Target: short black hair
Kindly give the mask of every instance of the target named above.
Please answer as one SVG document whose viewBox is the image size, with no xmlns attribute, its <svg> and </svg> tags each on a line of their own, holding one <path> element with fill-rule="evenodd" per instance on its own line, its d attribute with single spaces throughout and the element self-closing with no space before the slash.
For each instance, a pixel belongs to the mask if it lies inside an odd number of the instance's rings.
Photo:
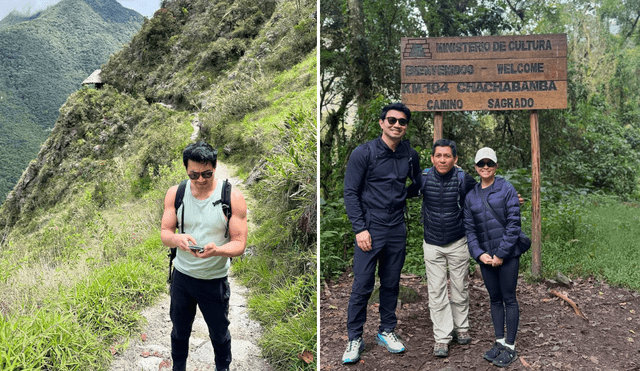
<svg viewBox="0 0 640 371">
<path fill-rule="evenodd" d="M 456 143 L 452 140 L 441 138 L 443 139 L 439 139 L 435 142 L 434 143 L 432 147 L 432 154 L 436 152 L 435 151 L 436 147 L 441 146 L 448 146 L 451 148 L 453 157 L 457 157 L 457 147 Z"/>
<path fill-rule="evenodd" d="M 393 103 L 384 107 L 382 110 L 380 117 L 381 121 L 386 119 L 386 115 L 389 110 L 394 110 L 402 112 L 405 114 L 407 121 L 410 121 L 411 116 L 411 112 L 409 108 L 408 108 L 402 103 Z"/>
<path fill-rule="evenodd" d="M 211 162 L 215 170 L 217 163 L 217 151 L 210 145 L 203 141 L 194 143 L 190 144 L 184 149 L 183 154 L 183 161 L 185 168 L 187 167 L 189 159 L 190 160 L 203 164 Z"/>
</svg>

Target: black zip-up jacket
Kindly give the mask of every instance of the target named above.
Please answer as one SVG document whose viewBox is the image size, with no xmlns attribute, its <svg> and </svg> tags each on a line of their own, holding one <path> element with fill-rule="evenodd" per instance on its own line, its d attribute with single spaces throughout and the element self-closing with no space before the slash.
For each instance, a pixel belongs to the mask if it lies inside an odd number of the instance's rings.
<svg viewBox="0 0 640 371">
<path fill-rule="evenodd" d="M 411 147 L 409 141 L 403 141 L 397 147 L 394 153 L 380 137 L 359 146 L 352 151 L 347 166 L 344 183 L 344 200 L 347 214 L 352 224 L 352 229 L 356 234 L 369 229 L 371 223 L 391 227 L 404 222 L 403 210 L 405 206 L 407 197 L 418 196 L 420 175 L 419 157 L 417 152 Z M 407 177 L 414 180 L 410 186 L 406 187 Z"/>
<path fill-rule="evenodd" d="M 443 246 L 456 241 L 465 236 L 464 217 L 463 207 L 466 194 L 473 189 L 476 183 L 475 179 L 470 175 L 455 167 L 443 176 L 433 167 L 422 176 L 420 192 L 423 196 L 422 214 L 424 229 L 424 239 L 426 243 L 439 246 Z M 458 170 L 464 173 L 463 184 L 460 186 L 460 180 L 457 174 Z"/>
</svg>

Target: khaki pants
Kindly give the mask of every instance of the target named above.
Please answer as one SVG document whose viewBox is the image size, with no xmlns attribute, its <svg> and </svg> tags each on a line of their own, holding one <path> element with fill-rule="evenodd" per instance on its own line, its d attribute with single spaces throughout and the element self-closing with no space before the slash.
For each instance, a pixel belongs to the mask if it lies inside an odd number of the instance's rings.
<svg viewBox="0 0 640 371">
<path fill-rule="evenodd" d="M 468 331 L 469 327 L 469 321 L 468 317 L 469 309 L 468 279 L 469 260 L 470 256 L 468 250 L 466 236 L 459 240 L 444 246 L 430 245 L 423 241 L 424 256 L 428 283 L 428 289 L 430 316 L 433 323 L 434 336 L 436 343 L 449 343 L 452 339 L 453 330 Z M 447 266 L 448 264 L 451 287 L 451 297 L 449 300 L 447 284 Z"/>
</svg>

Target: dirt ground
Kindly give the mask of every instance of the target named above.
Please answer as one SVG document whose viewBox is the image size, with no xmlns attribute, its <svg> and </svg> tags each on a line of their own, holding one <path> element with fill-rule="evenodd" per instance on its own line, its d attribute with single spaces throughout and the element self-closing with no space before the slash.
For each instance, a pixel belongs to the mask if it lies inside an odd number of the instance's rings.
<svg viewBox="0 0 640 371">
<path fill-rule="evenodd" d="M 612 287 L 594 279 L 574 279 L 571 287 L 556 285 L 554 280 L 539 284 L 528 284 L 520 276 L 517 292 L 520 309 L 520 322 L 516 343 L 519 359 L 507 368 L 514 370 L 640 370 L 640 294 L 626 289 Z M 340 360 L 347 344 L 346 315 L 352 280 L 347 271 L 337 282 L 324 282 L 321 297 L 321 347 L 320 367 L 321 371 L 336 370 L 494 370 L 499 369 L 482 358 L 483 353 L 490 348 L 495 339 L 490 317 L 488 294 L 478 272 L 472 275 L 470 281 L 470 333 L 473 339 L 469 345 L 450 344 L 448 359 L 433 357 L 434 340 L 429 312 L 426 280 L 417 276 L 402 276 L 401 285 L 416 289 L 421 298 L 416 303 L 401 303 L 397 310 L 398 322 L 396 332 L 405 342 L 406 351 L 402 354 L 392 354 L 374 342 L 379 323 L 378 305 L 374 303 L 368 306 L 364 335 L 366 348 L 357 364 L 343 365 Z M 563 293 L 576 304 L 587 319 L 582 319 L 566 301 L 550 293 L 550 288 Z"/>
</svg>

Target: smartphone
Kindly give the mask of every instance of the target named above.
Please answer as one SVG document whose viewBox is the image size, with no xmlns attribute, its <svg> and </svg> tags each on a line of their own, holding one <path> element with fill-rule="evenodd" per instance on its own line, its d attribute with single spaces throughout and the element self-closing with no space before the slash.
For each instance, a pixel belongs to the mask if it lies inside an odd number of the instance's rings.
<svg viewBox="0 0 640 371">
<path fill-rule="evenodd" d="M 193 251 L 201 253 L 204 252 L 204 247 L 202 247 L 193 245 L 188 247 Z"/>
</svg>

